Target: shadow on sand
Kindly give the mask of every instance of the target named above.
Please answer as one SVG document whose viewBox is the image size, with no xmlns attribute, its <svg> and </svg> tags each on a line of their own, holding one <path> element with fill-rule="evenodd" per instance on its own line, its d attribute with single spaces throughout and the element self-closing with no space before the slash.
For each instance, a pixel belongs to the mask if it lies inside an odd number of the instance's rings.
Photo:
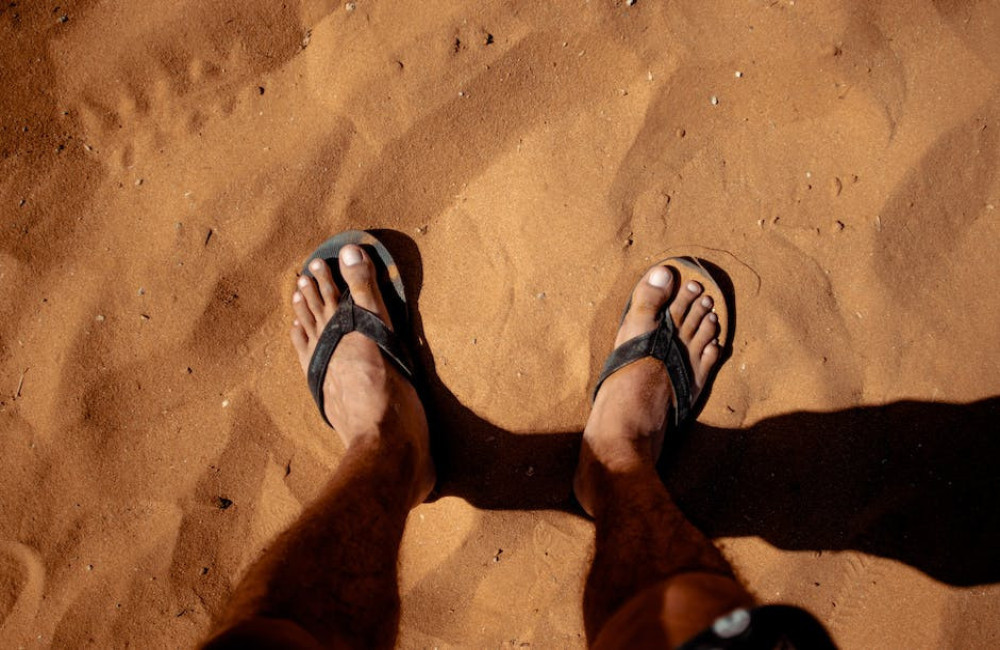
<svg viewBox="0 0 1000 650">
<path fill-rule="evenodd" d="M 994 498 L 1000 491 L 1000 396 L 963 405 L 911 401 L 825 413 L 799 412 L 769 418 L 745 429 L 725 429 L 696 424 L 664 452 L 660 470 L 666 485 L 689 518 L 710 536 L 758 536 L 778 547 L 791 550 L 856 550 L 904 562 L 943 582 L 962 586 L 1000 582 L 1000 508 Z M 406 282 L 417 354 L 423 374 L 421 390 L 428 404 L 440 480 L 435 496 L 458 496 L 483 509 L 557 509 L 582 514 L 572 495 L 571 480 L 580 443 L 581 432 L 513 433 L 493 425 L 462 405 L 437 376 L 433 356 L 424 344 L 417 300 L 423 276 L 417 247 L 409 237 L 395 231 L 375 231 L 396 258 Z"/>
</svg>

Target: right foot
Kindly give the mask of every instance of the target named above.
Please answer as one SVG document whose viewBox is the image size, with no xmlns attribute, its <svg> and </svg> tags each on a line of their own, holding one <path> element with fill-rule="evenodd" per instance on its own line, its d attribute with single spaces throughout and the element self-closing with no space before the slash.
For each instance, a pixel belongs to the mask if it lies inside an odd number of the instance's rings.
<svg viewBox="0 0 1000 650">
<path fill-rule="evenodd" d="M 595 471 L 626 473 L 637 470 L 653 469 L 662 447 L 674 394 L 666 369 L 661 361 L 651 357 L 628 364 L 608 377 L 598 391 L 584 432 L 580 459 L 574 479 L 574 491 L 582 507 L 593 516 L 595 500 Z M 687 351 L 692 372 L 692 403 L 698 400 L 720 355 L 718 318 L 713 310 L 716 298 L 703 294 L 704 288 L 692 279 L 674 291 L 677 272 L 659 264 L 650 269 L 634 289 L 630 308 L 618 332 L 614 347 L 656 328 L 658 315 L 666 305 L 675 326 L 679 340 Z"/>
<path fill-rule="evenodd" d="M 388 462 L 412 463 L 414 473 L 413 506 L 425 500 L 435 483 L 435 472 L 430 452 L 428 428 L 425 412 L 413 385 L 384 357 L 374 342 L 358 332 L 350 332 L 341 339 L 330 361 L 323 385 L 325 414 L 348 448 L 357 445 L 376 445 Z M 320 335 L 336 311 L 341 296 L 329 267 L 323 260 L 315 259 L 308 266 L 315 279 L 303 276 L 298 279 L 298 289 L 292 296 L 293 309 L 296 316 L 290 334 L 302 368 L 306 372 Z M 392 330 L 392 324 L 378 287 L 375 268 L 360 246 L 346 245 L 339 252 L 339 269 L 357 306 L 373 312 Z"/>
</svg>

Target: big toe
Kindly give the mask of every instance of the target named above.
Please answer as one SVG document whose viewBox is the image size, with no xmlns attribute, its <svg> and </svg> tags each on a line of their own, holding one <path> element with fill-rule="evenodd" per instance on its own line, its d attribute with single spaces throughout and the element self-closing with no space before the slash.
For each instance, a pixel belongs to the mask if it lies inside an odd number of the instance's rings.
<svg viewBox="0 0 1000 650">
<path fill-rule="evenodd" d="M 655 329 L 660 315 L 670 299 L 674 282 L 672 273 L 668 268 L 661 266 L 655 266 L 648 270 L 640 282 L 636 285 L 631 298 L 631 304 L 619 330 L 615 345 L 616 347 L 630 339 Z"/>
<path fill-rule="evenodd" d="M 392 323 L 378 287 L 377 275 L 373 262 L 360 246 L 348 245 L 342 248 L 338 256 L 341 274 L 349 289 L 355 303 L 359 306 L 374 313 L 391 329 Z"/>
</svg>

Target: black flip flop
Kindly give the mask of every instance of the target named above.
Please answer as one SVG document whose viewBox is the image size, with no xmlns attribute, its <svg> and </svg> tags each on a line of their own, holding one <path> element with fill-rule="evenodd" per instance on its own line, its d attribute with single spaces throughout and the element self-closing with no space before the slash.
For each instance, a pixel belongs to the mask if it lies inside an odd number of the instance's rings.
<svg viewBox="0 0 1000 650">
<path fill-rule="evenodd" d="M 592 394 L 592 400 L 596 398 L 598 391 L 605 380 L 613 373 L 634 362 L 647 357 L 656 358 L 664 364 L 673 388 L 674 398 L 675 425 L 679 427 L 687 422 L 693 415 L 695 406 L 691 398 L 692 372 L 687 351 L 677 337 L 676 329 L 668 310 L 669 304 L 659 314 L 657 326 L 654 330 L 630 339 L 614 349 L 605 362 Z M 656 266 L 672 265 L 680 271 L 678 290 L 691 280 L 697 280 L 704 289 L 702 296 L 710 292 L 717 297 L 713 309 L 718 317 L 719 332 L 718 339 L 720 347 L 725 345 L 729 327 L 728 309 L 722 289 L 706 268 L 694 257 L 671 257 L 658 262 Z M 631 306 L 631 294 L 621 317 L 622 323 Z"/>
<path fill-rule="evenodd" d="M 322 259 L 329 265 L 335 282 L 342 293 L 337 310 L 322 332 L 310 361 L 307 376 L 310 390 L 324 420 L 332 427 L 325 413 L 322 387 L 331 357 L 343 336 L 351 332 L 359 332 L 376 343 L 385 357 L 411 382 L 414 378 L 414 367 L 408 347 L 401 337 L 408 326 L 408 312 L 404 288 L 398 267 L 386 247 L 371 234 L 363 231 L 352 230 L 343 232 L 327 240 L 312 253 L 303 266 L 302 275 L 313 278 L 308 266 L 315 259 Z M 377 315 L 355 303 L 340 273 L 338 258 L 340 250 L 347 244 L 359 245 L 372 261 L 376 272 L 377 284 L 390 316 L 392 330 L 387 327 Z"/>
</svg>

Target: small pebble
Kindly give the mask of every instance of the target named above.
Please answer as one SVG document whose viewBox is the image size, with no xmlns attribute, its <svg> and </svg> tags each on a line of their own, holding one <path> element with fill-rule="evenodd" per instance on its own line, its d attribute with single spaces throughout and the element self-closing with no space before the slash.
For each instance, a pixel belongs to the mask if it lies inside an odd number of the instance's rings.
<svg viewBox="0 0 1000 650">
<path fill-rule="evenodd" d="M 352 12 L 356 9 L 356 5 L 357 6 L 355 2 L 347 2 L 345 5 L 345 10 L 348 12 Z"/>
<path fill-rule="evenodd" d="M 545 299 L 546 298 L 546 294 L 545 292 L 541 292 L 536 295 L 536 299 L 541 300 Z"/>
<path fill-rule="evenodd" d="M 105 316 L 101 314 L 98 314 L 95 318 L 95 322 L 101 323 L 105 321 Z"/>
<path fill-rule="evenodd" d="M 144 183 L 144 179 L 140 178 L 135 181 L 135 186 L 140 186 Z"/>
<path fill-rule="evenodd" d="M 743 72 L 739 71 L 735 71 L 734 75 L 736 79 L 737 78 L 742 78 L 743 76 Z"/>
<path fill-rule="evenodd" d="M 713 95 L 710 99 L 710 103 L 713 105 L 717 105 L 719 102 L 718 97 Z"/>
<path fill-rule="evenodd" d="M 228 408 L 230 404 L 230 402 L 228 399 L 226 399 L 221 402 L 222 408 Z"/>
<path fill-rule="evenodd" d="M 138 290 L 137 295 L 141 296 L 145 294 L 145 289 L 141 287 Z"/>
</svg>

